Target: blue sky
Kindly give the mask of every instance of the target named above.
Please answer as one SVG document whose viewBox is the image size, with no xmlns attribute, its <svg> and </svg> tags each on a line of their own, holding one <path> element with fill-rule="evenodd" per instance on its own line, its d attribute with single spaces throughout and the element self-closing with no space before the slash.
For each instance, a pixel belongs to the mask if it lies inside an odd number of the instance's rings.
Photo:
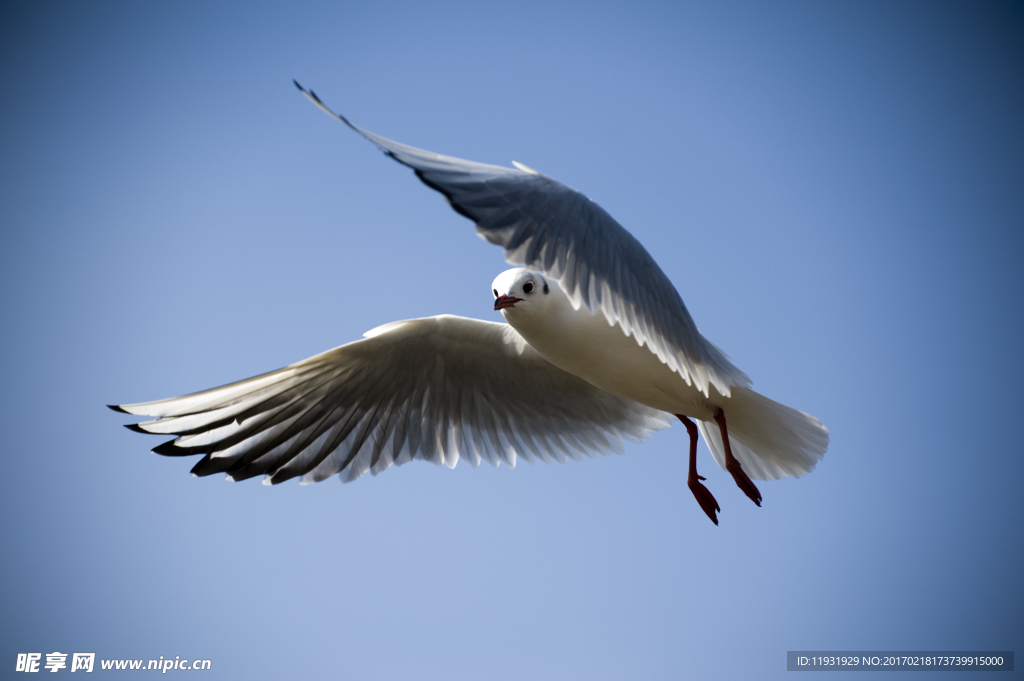
<svg viewBox="0 0 1024 681">
<path fill-rule="evenodd" d="M 4 4 L 0 22 L 0 403 L 6 488 L 0 497 L 2 666 L 21 652 L 94 651 L 99 658 L 209 657 L 214 678 L 620 679 L 783 678 L 786 650 L 1023 650 L 1024 639 L 1023 450 L 1019 439 L 1024 238 L 1024 16 L 1021 3 L 381 3 Z M 488 285 L 506 264 L 438 194 L 300 97 L 292 77 L 370 131 L 417 146 L 482 162 L 527 164 L 576 187 L 601 204 L 646 246 L 678 288 L 700 328 L 769 396 L 818 416 L 832 431 L 830 452 L 811 476 L 761 485 L 764 507 L 751 505 L 701 445 L 700 468 L 723 509 L 719 528 L 709 522 L 686 489 L 685 429 L 674 427 L 619 456 L 563 465 L 444 470 L 419 462 L 347 485 L 276 486 L 189 477 L 191 462 L 148 454 L 161 440 L 128 432 L 104 405 L 171 397 L 262 373 L 351 340 L 384 322 L 447 312 L 496 321 Z"/>
</svg>

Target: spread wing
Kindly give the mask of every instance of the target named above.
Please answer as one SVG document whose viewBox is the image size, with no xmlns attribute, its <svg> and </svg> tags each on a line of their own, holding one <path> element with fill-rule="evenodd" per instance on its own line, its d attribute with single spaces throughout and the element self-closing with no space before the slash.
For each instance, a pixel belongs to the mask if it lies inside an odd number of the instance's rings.
<svg viewBox="0 0 1024 681">
<path fill-rule="evenodd" d="M 547 176 L 516 163 L 517 168 L 506 168 L 448 157 L 395 142 L 361 128 L 327 108 L 312 91 L 308 91 L 296 82 L 296 86 L 322 109 L 384 149 L 389 156 L 412 169 L 425 184 L 445 195 L 455 210 L 475 222 L 478 235 L 503 248 L 507 262 L 543 272 L 557 280 L 577 310 L 584 305 L 593 313 L 600 309 L 611 324 L 619 323 L 626 334 L 635 336 L 683 378 L 707 395 L 710 384 L 727 397 L 732 385 L 749 385 L 749 379 L 729 361 L 725 354 L 700 334 L 677 291 L 643 246 L 598 205 L 579 192 Z"/>
<path fill-rule="evenodd" d="M 202 476 L 225 471 L 235 481 L 263 474 L 270 485 L 302 475 L 304 482 L 317 482 L 338 473 L 344 482 L 419 458 L 452 467 L 463 457 L 475 467 L 483 460 L 514 466 L 518 458 L 548 462 L 623 451 L 621 440 L 639 441 L 669 424 L 665 414 L 601 390 L 547 362 L 508 325 L 445 315 L 388 324 L 368 332 L 365 339 L 350 343 L 273 372 L 203 392 L 152 402 L 116 406 L 114 410 L 159 418 L 127 427 L 140 432 L 178 435 L 152 451 L 169 456 L 203 454 L 192 473 Z"/>
</svg>

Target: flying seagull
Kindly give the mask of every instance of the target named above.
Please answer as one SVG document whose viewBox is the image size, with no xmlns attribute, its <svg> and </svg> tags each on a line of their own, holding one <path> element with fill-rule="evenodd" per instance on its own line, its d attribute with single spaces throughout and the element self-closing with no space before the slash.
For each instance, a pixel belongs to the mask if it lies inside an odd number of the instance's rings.
<svg viewBox="0 0 1024 681">
<path fill-rule="evenodd" d="M 506 168 L 448 157 L 398 143 L 358 127 L 326 107 L 314 93 L 294 84 L 322 110 L 357 131 L 446 197 L 455 210 L 475 223 L 478 236 L 503 247 L 507 262 L 523 266 L 501 273 L 492 284 L 494 304 L 508 324 L 445 315 L 390 323 L 367 332 L 363 338 L 276 371 L 195 394 L 151 402 L 110 406 L 117 411 L 156 418 L 126 427 L 139 432 L 177 436 L 152 450 L 166 456 L 204 455 L 191 471 L 198 477 L 222 472 L 235 481 L 263 475 L 265 484 L 276 484 L 300 475 L 304 484 L 338 475 L 344 483 L 418 458 L 454 467 L 459 459 L 513 467 L 519 458 L 549 462 L 623 451 L 622 440 L 638 442 L 668 425 L 672 414 L 684 424 L 690 437 L 688 486 L 703 510 L 717 526 L 719 504 L 696 473 L 698 430 L 716 461 L 758 507 L 762 496 L 751 479 L 767 480 L 810 473 L 828 448 L 828 431 L 816 418 L 768 399 L 749 388 L 750 379 L 698 331 L 679 294 L 642 245 L 592 200 L 554 179 L 518 163 Z"/>
</svg>

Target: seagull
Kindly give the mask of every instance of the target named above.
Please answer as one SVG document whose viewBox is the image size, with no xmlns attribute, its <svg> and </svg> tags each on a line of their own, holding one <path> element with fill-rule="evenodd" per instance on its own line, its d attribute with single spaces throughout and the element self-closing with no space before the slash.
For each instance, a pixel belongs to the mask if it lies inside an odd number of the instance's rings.
<svg viewBox="0 0 1024 681">
<path fill-rule="evenodd" d="M 762 496 L 754 481 L 801 476 L 813 470 L 828 448 L 829 434 L 818 419 L 752 391 L 749 378 L 716 346 L 701 335 L 676 289 L 642 245 L 607 213 L 583 194 L 521 163 L 508 168 L 448 157 L 392 141 L 355 125 L 323 104 L 314 92 L 295 84 L 320 109 L 365 137 L 446 197 L 453 209 L 474 222 L 478 236 L 503 248 L 506 260 L 517 267 L 501 273 L 492 283 L 493 309 L 502 314 L 506 324 L 448 315 L 392 322 L 366 332 L 363 338 L 272 372 L 202 392 L 150 402 L 107 406 L 116 411 L 155 419 L 125 426 L 137 432 L 175 436 L 152 450 L 167 456 L 203 455 L 191 472 L 198 477 L 222 472 L 235 481 L 262 475 L 269 486 L 300 476 L 304 485 L 338 475 L 344 483 L 417 459 L 454 468 L 459 459 L 514 467 L 518 459 L 548 462 L 624 452 L 624 441 L 639 442 L 670 425 L 672 415 L 685 425 L 689 438 L 688 487 L 703 511 L 717 525 L 720 506 L 697 472 L 697 442 L 701 434 L 714 459 L 758 507 Z"/>
</svg>

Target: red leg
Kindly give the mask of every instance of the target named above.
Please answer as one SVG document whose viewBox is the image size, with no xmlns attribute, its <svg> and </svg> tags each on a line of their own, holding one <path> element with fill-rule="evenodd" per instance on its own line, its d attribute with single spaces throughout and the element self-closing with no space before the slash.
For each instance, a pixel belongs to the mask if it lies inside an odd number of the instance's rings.
<svg viewBox="0 0 1024 681">
<path fill-rule="evenodd" d="M 700 481 L 706 479 L 698 474 L 696 468 L 696 461 L 698 434 L 698 428 L 692 420 L 684 416 L 677 414 L 677 416 L 686 428 L 690 437 L 689 469 L 687 485 L 701 507 L 715 525 L 719 525 L 716 512 L 720 512 L 720 507 L 711 493 Z"/>
<path fill-rule="evenodd" d="M 738 486 L 756 505 L 760 507 L 762 498 L 758 489 L 743 470 L 740 463 L 732 454 L 724 413 L 720 408 L 716 408 L 714 418 L 719 426 L 725 453 L 726 468 Z"/>
</svg>

